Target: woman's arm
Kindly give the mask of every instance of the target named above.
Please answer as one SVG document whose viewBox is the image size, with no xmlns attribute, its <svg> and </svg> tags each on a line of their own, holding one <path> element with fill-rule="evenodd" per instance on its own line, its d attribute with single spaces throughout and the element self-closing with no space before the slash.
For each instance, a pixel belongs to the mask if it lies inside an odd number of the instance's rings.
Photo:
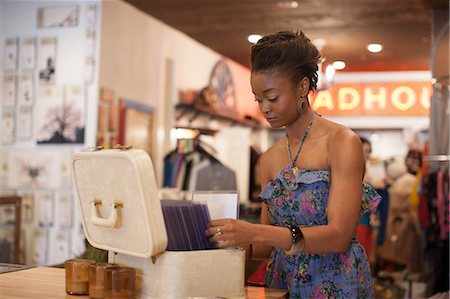
<svg viewBox="0 0 450 299">
<path fill-rule="evenodd" d="M 362 198 L 362 180 L 364 173 L 364 159 L 361 144 L 358 136 L 349 130 L 346 129 L 337 131 L 330 139 L 328 143 L 328 161 L 331 172 L 331 183 L 330 187 L 327 214 L 328 224 L 323 226 L 303 227 L 302 232 L 305 240 L 304 251 L 311 253 L 338 253 L 347 250 L 351 240 L 354 235 L 360 215 L 361 202 Z"/>
</svg>

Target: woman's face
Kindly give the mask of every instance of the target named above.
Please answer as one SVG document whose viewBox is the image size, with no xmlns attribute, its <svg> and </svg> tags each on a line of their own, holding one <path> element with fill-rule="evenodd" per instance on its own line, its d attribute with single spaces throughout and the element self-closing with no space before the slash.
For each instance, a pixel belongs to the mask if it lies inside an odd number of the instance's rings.
<svg viewBox="0 0 450 299">
<path fill-rule="evenodd" d="M 282 76 L 280 73 L 272 71 L 262 71 L 264 72 L 252 73 L 251 76 L 251 81 L 252 91 L 255 96 L 255 101 L 257 101 L 261 112 L 272 127 L 279 128 L 294 122 L 298 117 L 298 113 L 296 107 L 298 101 L 300 97 L 292 83 L 286 76 Z"/>
</svg>

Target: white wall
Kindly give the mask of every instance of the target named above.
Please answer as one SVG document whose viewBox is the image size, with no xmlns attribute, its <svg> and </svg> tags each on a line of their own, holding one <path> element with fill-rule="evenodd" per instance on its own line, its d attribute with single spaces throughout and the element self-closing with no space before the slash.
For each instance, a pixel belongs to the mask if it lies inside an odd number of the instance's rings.
<svg viewBox="0 0 450 299">
<path fill-rule="evenodd" d="M 84 236 L 82 231 L 80 217 L 72 191 L 70 172 L 72 153 L 95 143 L 97 103 L 98 93 L 98 62 L 99 28 L 101 12 L 101 4 L 99 0 L 79 1 L 61 0 L 57 1 L 0 1 L 0 56 L 3 61 L 4 38 L 15 37 L 20 38 L 19 49 L 19 65 L 15 72 L 18 78 L 23 71 L 20 58 L 23 38 L 36 37 L 36 67 L 32 70 L 35 96 L 33 108 L 33 136 L 26 141 L 17 140 L 11 144 L 2 144 L 0 151 L 0 160 L 2 164 L 0 180 L 0 190 L 2 194 L 13 193 L 32 195 L 32 200 L 23 201 L 23 213 L 32 209 L 30 216 L 23 226 L 25 260 L 26 264 L 39 264 L 48 265 L 60 263 L 84 251 Z M 38 60 L 40 48 L 39 40 L 43 37 L 53 37 L 57 38 L 55 69 L 55 81 L 52 87 L 78 86 L 83 90 L 80 105 L 84 105 L 85 135 L 85 144 L 56 144 L 36 145 L 37 125 L 37 112 L 43 103 L 38 94 L 48 85 L 41 85 L 38 76 Z M 37 12 L 39 7 L 57 7 L 60 6 L 78 6 L 78 24 L 72 27 L 37 28 Z M 92 4 L 97 4 L 97 22 L 94 26 L 97 36 L 94 45 L 93 57 L 95 62 L 92 82 L 85 82 L 85 76 L 87 69 L 85 63 L 87 44 L 86 32 L 87 22 L 86 18 L 87 7 Z M 50 170 L 45 175 L 47 183 L 30 185 L 17 182 L 24 178 L 17 162 L 19 158 L 27 159 L 31 164 L 40 157 L 45 157 Z M 65 217 L 73 217 L 70 228 L 60 226 Z M 43 214 L 52 218 L 52 223 L 42 226 Z M 4 68 L 2 64 L 0 68 L 1 85 L 3 85 Z M 68 202 L 60 199 L 67 196 L 71 199 L 67 206 L 61 204 Z M 17 100 L 13 111 L 18 111 Z M 0 114 L 4 106 L 0 105 Z"/>
</svg>

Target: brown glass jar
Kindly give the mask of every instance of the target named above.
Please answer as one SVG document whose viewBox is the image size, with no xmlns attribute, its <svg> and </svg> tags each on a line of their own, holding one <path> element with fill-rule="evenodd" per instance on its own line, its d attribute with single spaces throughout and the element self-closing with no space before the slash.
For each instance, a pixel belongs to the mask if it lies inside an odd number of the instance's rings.
<svg viewBox="0 0 450 299">
<path fill-rule="evenodd" d="M 99 299 L 104 298 L 104 270 L 108 267 L 118 267 L 118 265 L 117 264 L 109 263 L 103 263 L 99 262 L 101 263 L 95 263 L 90 265 L 89 268 L 89 297 L 92 298 Z"/>
<path fill-rule="evenodd" d="M 135 294 L 135 290 L 136 270 L 130 267 L 109 267 L 105 269 L 104 299 L 134 299 Z"/>
<path fill-rule="evenodd" d="M 66 288 L 66 292 L 71 295 L 87 295 L 89 290 L 89 266 L 95 262 L 89 259 L 73 259 L 65 262 L 65 274 Z"/>
</svg>

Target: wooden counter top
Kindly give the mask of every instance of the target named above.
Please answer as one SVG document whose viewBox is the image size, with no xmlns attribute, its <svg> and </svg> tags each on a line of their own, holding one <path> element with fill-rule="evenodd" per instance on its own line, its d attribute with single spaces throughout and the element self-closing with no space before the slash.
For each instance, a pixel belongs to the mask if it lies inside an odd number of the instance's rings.
<svg viewBox="0 0 450 299">
<path fill-rule="evenodd" d="M 0 299 L 29 299 L 34 298 L 57 299 L 65 298 L 76 299 L 85 299 L 89 296 L 75 296 L 67 295 L 65 291 L 65 274 L 64 269 L 59 268 L 39 267 L 0 274 Z M 276 299 L 285 298 L 286 291 L 275 290 L 258 287 L 246 286 L 246 298 L 253 299 Z"/>
</svg>

